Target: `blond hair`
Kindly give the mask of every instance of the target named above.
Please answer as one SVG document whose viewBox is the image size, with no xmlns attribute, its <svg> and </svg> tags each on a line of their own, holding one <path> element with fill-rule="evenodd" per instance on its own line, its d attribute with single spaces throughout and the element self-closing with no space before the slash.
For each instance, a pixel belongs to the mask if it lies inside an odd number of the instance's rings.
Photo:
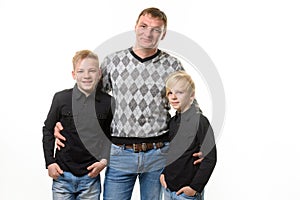
<svg viewBox="0 0 300 200">
<path fill-rule="evenodd" d="M 195 84 L 190 75 L 188 74 L 184 71 L 180 70 L 181 71 L 176 71 L 172 73 L 167 77 L 166 82 L 166 95 L 167 97 L 169 93 L 173 86 L 179 83 L 183 84 L 186 91 L 190 92 L 190 94 L 196 93 L 195 92 Z"/>
<path fill-rule="evenodd" d="M 99 62 L 98 55 L 89 50 L 80 50 L 82 51 L 77 51 L 74 56 L 72 60 L 73 65 L 73 69 L 75 70 L 76 64 L 86 58 L 91 58 L 96 60 L 97 62 L 97 66 L 99 66 Z"/>
</svg>

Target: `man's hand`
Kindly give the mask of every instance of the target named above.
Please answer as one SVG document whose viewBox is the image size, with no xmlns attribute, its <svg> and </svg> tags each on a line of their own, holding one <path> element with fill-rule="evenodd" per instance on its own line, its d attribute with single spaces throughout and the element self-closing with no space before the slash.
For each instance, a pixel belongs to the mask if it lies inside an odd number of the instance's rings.
<svg viewBox="0 0 300 200">
<path fill-rule="evenodd" d="M 60 132 L 62 129 L 63 131 L 63 127 L 61 123 L 59 122 L 57 122 L 55 127 L 54 128 L 54 135 L 56 139 L 56 141 L 57 149 L 60 150 L 60 148 L 65 146 L 63 142 L 61 141 L 66 141 L 66 138 L 63 136 L 62 135 Z"/>
<path fill-rule="evenodd" d="M 48 168 L 48 175 L 52 178 L 56 180 L 62 173 L 63 175 L 63 170 L 61 170 L 61 169 L 57 163 L 53 163 L 49 165 Z"/>
<path fill-rule="evenodd" d="M 91 171 L 88 173 L 88 177 L 89 176 L 92 178 L 96 177 L 106 166 L 107 161 L 105 162 L 103 158 L 101 161 L 93 163 L 93 164 L 87 167 L 87 170 Z"/>
<path fill-rule="evenodd" d="M 178 195 L 180 195 L 182 193 L 186 194 L 188 196 L 195 196 L 197 191 L 196 191 L 190 187 L 188 186 L 184 186 L 186 187 L 183 187 L 175 193 Z"/>
<path fill-rule="evenodd" d="M 165 188 L 167 188 L 167 184 L 166 183 L 164 174 L 161 174 L 160 177 L 160 181 L 161 185 Z"/>
<path fill-rule="evenodd" d="M 193 162 L 195 163 L 192 164 L 196 165 L 201 163 L 204 158 L 203 156 L 202 158 L 202 152 L 196 152 L 198 153 L 194 153 L 193 156 L 194 157 L 200 158 Z"/>
</svg>

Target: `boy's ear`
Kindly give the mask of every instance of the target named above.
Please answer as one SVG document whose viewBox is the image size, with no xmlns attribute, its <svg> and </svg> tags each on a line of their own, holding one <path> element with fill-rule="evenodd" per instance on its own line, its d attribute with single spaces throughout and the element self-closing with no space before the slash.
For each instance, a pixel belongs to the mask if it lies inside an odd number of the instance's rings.
<svg viewBox="0 0 300 200">
<path fill-rule="evenodd" d="M 192 103 L 194 101 L 195 97 L 195 92 L 192 92 L 190 98 Z"/>
<path fill-rule="evenodd" d="M 74 71 L 72 71 L 72 76 L 74 80 L 76 79 L 76 75 Z"/>
</svg>

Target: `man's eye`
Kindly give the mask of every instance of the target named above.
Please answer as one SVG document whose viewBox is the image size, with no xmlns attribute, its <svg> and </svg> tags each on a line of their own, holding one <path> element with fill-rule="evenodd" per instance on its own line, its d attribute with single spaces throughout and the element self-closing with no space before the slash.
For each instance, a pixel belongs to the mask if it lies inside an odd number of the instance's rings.
<svg viewBox="0 0 300 200">
<path fill-rule="evenodd" d="M 155 31 L 153 32 L 160 33 L 162 32 L 162 30 L 158 28 L 154 28 L 153 30 Z"/>
</svg>

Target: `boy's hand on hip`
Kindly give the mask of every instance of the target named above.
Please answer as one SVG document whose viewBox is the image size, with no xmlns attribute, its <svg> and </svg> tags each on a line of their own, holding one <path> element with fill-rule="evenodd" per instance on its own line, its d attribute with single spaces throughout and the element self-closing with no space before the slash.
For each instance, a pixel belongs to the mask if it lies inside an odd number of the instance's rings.
<svg viewBox="0 0 300 200">
<path fill-rule="evenodd" d="M 178 195 L 180 195 L 182 193 L 186 194 L 188 196 L 195 196 L 197 192 L 198 191 L 196 191 L 190 187 L 188 186 L 186 186 L 182 188 L 175 193 Z"/>
<path fill-rule="evenodd" d="M 56 179 L 62 174 L 63 174 L 63 170 L 61 170 L 61 169 L 57 163 L 53 163 L 49 165 L 48 168 L 48 174 L 51 178 Z"/>
</svg>

